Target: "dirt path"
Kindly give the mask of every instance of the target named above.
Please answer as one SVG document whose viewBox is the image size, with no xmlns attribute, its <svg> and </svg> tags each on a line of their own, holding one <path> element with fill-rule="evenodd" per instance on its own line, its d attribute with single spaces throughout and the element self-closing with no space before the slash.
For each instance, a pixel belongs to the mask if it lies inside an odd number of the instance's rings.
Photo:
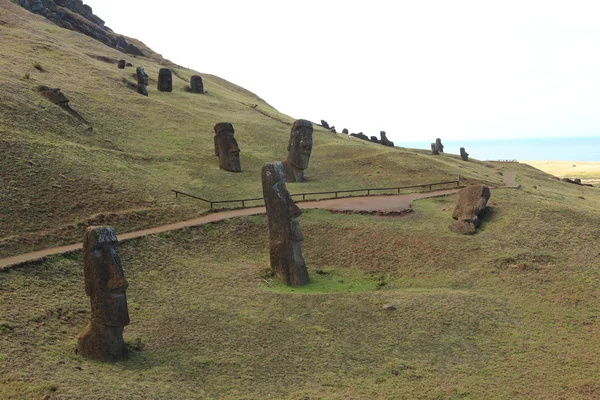
<svg viewBox="0 0 600 400">
<path fill-rule="evenodd" d="M 364 212 L 401 213 L 411 208 L 410 204 L 413 200 L 446 195 L 456 193 L 459 189 L 450 189 L 430 192 L 399 195 L 388 195 L 364 197 L 353 197 L 303 202 L 297 203 L 300 208 L 307 209 L 315 208 L 324 209 L 335 212 Z M 140 237 L 214 222 L 236 217 L 262 214 L 266 213 L 264 206 L 234 210 L 225 210 L 204 215 L 194 219 L 133 232 L 117 235 L 120 241 L 132 239 Z M 42 250 L 11 257 L 0 260 L 0 271 L 24 263 L 39 260 L 48 256 L 76 251 L 82 249 L 82 243 L 75 244 Z"/>
</svg>

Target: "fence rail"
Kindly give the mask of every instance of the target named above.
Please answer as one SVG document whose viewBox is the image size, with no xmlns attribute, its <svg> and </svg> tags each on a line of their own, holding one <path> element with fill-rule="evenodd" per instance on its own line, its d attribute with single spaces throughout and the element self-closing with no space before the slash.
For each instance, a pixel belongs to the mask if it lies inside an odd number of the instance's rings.
<svg viewBox="0 0 600 400">
<path fill-rule="evenodd" d="M 372 192 L 397 190 L 398 194 L 399 194 L 401 190 L 418 188 L 423 187 L 428 188 L 430 192 L 434 186 L 442 185 L 455 184 L 458 188 L 460 185 L 460 179 L 457 180 L 449 181 L 399 187 L 377 188 L 368 188 L 358 189 L 342 190 L 318 192 L 310 192 L 291 194 L 292 198 L 302 196 L 302 200 L 306 200 L 306 196 L 327 195 L 333 194 L 334 198 L 338 198 L 338 195 L 344 193 L 351 193 L 366 192 L 366 196 L 370 196 Z M 208 203 L 212 210 L 216 204 L 221 204 L 240 203 L 243 209 L 246 207 L 246 203 L 265 200 L 262 197 L 258 198 L 253 198 L 229 200 L 210 200 L 197 196 L 176 190 L 172 189 L 171 191 L 175 193 L 176 199 L 180 195 L 193 198 Z"/>
</svg>

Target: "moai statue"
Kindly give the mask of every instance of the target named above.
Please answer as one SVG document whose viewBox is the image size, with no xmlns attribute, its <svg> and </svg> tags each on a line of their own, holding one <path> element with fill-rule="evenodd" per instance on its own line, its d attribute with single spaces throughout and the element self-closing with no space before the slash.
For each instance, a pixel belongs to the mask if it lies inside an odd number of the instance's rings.
<svg viewBox="0 0 600 400">
<path fill-rule="evenodd" d="M 342 131 L 343 134 L 349 134 L 349 133 L 348 129 L 344 128 Z"/>
<path fill-rule="evenodd" d="M 128 352 L 123 337 L 123 328 L 130 323 L 128 312 L 126 294 L 128 283 L 124 276 L 123 268 L 116 250 L 117 238 L 113 227 L 101 226 L 99 227 L 88 227 L 85 232 L 83 245 L 85 290 L 91 301 L 91 321 L 80 334 L 77 341 L 77 352 L 87 358 L 102 361 L 114 361 L 124 358 Z"/>
<path fill-rule="evenodd" d="M 313 138 L 312 140 L 313 128 L 311 121 L 301 119 L 295 121 L 292 127 L 288 147 L 288 155 L 284 165 L 286 173 L 286 181 L 291 182 L 300 182 L 305 181 L 304 175 L 304 171 L 308 166 L 312 148 Z"/>
<path fill-rule="evenodd" d="M 380 143 L 385 146 L 392 147 L 394 147 L 394 142 L 391 141 L 387 138 L 386 133 L 385 131 L 380 131 L 380 139 L 381 137 Z"/>
<path fill-rule="evenodd" d="M 439 155 L 439 153 L 436 147 L 436 144 L 435 143 L 431 143 L 431 149 L 432 155 Z"/>
<path fill-rule="evenodd" d="M 233 172 L 241 172 L 240 157 L 240 150 L 236 140 L 234 137 L 234 129 L 232 124 L 227 122 L 216 123 L 214 127 L 215 134 L 214 139 L 215 154 L 219 159 L 219 165 L 221 169 Z"/>
<path fill-rule="evenodd" d="M 444 146 L 443 146 L 440 138 L 437 138 L 435 143 L 436 151 L 439 153 L 443 153 Z"/>
<path fill-rule="evenodd" d="M 469 155 L 466 151 L 464 147 L 461 147 L 460 150 L 460 155 L 463 161 L 468 161 L 468 157 Z"/>
<path fill-rule="evenodd" d="M 172 72 L 170 69 L 166 68 L 162 68 L 159 70 L 158 83 L 158 90 L 162 92 L 172 92 Z"/>
<path fill-rule="evenodd" d="M 196 93 L 204 94 L 204 91 L 202 77 L 198 75 L 193 75 L 190 80 L 190 84 L 191 92 Z"/>
<path fill-rule="evenodd" d="M 143 67 L 137 67 L 136 70 L 137 78 L 138 82 L 137 89 L 137 93 L 141 94 L 145 96 L 148 96 L 147 86 L 148 84 L 148 76 L 145 72 Z"/>
<path fill-rule="evenodd" d="M 118 63 L 118 68 L 121 69 L 125 69 L 126 65 L 126 61 L 124 60 L 119 60 Z"/>
<path fill-rule="evenodd" d="M 309 278 L 301 248 L 303 237 L 299 223 L 302 212 L 292 199 L 286 187 L 286 174 L 282 162 L 271 162 L 262 167 L 262 177 L 263 193 L 266 209 L 270 238 L 270 259 L 271 267 L 275 275 L 288 285 L 301 286 L 309 282 Z"/>
<path fill-rule="evenodd" d="M 328 121 L 322 120 L 321 121 L 321 126 L 326 129 L 330 129 L 330 127 L 328 123 L 326 122 Z"/>
</svg>

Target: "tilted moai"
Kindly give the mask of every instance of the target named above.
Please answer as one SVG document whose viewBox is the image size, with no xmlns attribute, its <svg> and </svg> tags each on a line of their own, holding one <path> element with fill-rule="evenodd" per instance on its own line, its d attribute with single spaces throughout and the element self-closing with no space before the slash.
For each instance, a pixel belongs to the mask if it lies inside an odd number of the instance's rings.
<svg viewBox="0 0 600 400">
<path fill-rule="evenodd" d="M 288 155 L 286 160 L 283 164 L 285 169 L 287 182 L 300 182 L 305 181 L 304 175 L 304 171 L 308 166 L 312 150 L 313 138 L 313 126 L 311 122 L 307 120 L 300 119 L 295 121 L 292 127 L 288 147 Z"/>
<path fill-rule="evenodd" d="M 158 79 L 158 83 L 157 87 L 159 91 L 164 92 L 172 92 L 172 72 L 170 69 L 166 68 L 161 68 L 159 71 Z"/>
<path fill-rule="evenodd" d="M 436 151 L 439 153 L 443 153 L 444 146 L 443 146 L 440 138 L 437 138 L 435 143 Z"/>
<path fill-rule="evenodd" d="M 203 84 L 202 77 L 198 75 L 193 75 L 190 80 L 190 84 L 191 92 L 196 93 L 204 94 L 204 89 Z"/>
<path fill-rule="evenodd" d="M 85 290 L 91 301 L 91 321 L 80 334 L 77 341 L 77 352 L 87 358 L 102 361 L 116 361 L 126 356 L 127 348 L 123 338 L 123 328 L 130 323 L 128 312 L 126 294 L 128 283 L 125 278 L 123 268 L 116 250 L 117 238 L 113 227 L 101 226 L 99 227 L 88 227 L 85 232 L 83 245 Z"/>
<path fill-rule="evenodd" d="M 431 151 L 432 155 L 439 155 L 439 153 L 436 147 L 436 144 L 435 143 L 431 143 Z"/>
<path fill-rule="evenodd" d="M 137 93 L 141 94 L 145 96 L 148 96 L 147 86 L 148 84 L 148 76 L 145 72 L 143 67 L 137 67 L 136 70 L 137 78 L 138 82 L 137 89 Z"/>
<path fill-rule="evenodd" d="M 464 147 L 461 147 L 460 150 L 460 155 L 463 161 L 468 161 L 468 157 L 469 155 L 466 151 Z"/>
<path fill-rule="evenodd" d="M 328 121 L 322 120 L 321 121 L 321 126 L 326 129 L 330 129 L 330 127 L 328 123 L 326 122 Z"/>
<path fill-rule="evenodd" d="M 214 139 L 215 154 L 219 159 L 219 165 L 221 169 L 233 172 L 241 172 L 240 157 L 240 150 L 236 140 L 234 137 L 234 129 L 232 124 L 228 122 L 222 122 L 215 124 L 214 129 L 215 134 Z"/>
<path fill-rule="evenodd" d="M 302 212 L 292 199 L 286 187 L 286 174 L 282 162 L 271 162 L 262 167 L 262 177 L 263 193 L 269 229 L 270 261 L 273 272 L 279 279 L 289 285 L 300 286 L 308 283 L 309 278 L 301 248 L 303 237 L 299 223 Z"/>
<path fill-rule="evenodd" d="M 380 143 L 385 146 L 392 147 L 394 147 L 394 143 L 387 138 L 386 133 L 385 131 L 380 131 L 380 139 L 381 137 Z"/>
<path fill-rule="evenodd" d="M 124 60 L 119 60 L 118 63 L 118 68 L 121 69 L 125 69 L 126 65 L 126 61 Z"/>
</svg>

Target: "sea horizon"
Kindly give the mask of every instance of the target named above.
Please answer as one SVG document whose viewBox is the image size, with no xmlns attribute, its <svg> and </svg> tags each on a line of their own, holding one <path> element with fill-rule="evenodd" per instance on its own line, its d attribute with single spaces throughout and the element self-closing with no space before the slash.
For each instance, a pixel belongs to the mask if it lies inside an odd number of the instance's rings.
<svg viewBox="0 0 600 400">
<path fill-rule="evenodd" d="M 460 147 L 464 147 L 470 158 L 482 160 L 549 161 L 600 162 L 600 135 L 599 137 L 559 138 L 535 138 L 513 139 L 488 139 L 466 140 L 442 140 L 445 153 L 454 154 L 460 154 Z M 395 146 L 430 150 L 431 142 L 423 141 L 397 141 Z"/>
</svg>

